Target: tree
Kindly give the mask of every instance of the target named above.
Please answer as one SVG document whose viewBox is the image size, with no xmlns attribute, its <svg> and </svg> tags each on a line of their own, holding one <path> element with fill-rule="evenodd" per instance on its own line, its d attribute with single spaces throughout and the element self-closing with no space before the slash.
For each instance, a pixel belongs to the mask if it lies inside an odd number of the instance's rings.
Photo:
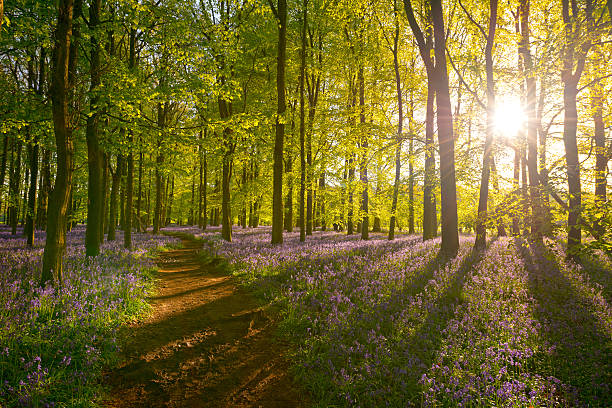
<svg viewBox="0 0 612 408">
<path fill-rule="evenodd" d="M 279 21 L 278 44 L 277 69 L 277 114 L 275 127 L 276 129 L 274 152 L 273 201 L 272 232 L 272 244 L 278 244 L 283 242 L 283 197 L 282 193 L 283 175 L 283 156 L 284 150 L 283 146 L 284 140 L 286 103 L 285 100 L 285 70 L 286 48 L 287 14 L 287 7 L 286 0 L 278 0 L 278 10 L 275 9 L 273 4 L 269 2 L 274 14 Z"/>
<path fill-rule="evenodd" d="M 69 78 L 70 51 L 73 34 L 73 13 L 75 6 L 74 0 L 60 0 L 59 4 L 53 56 L 53 65 L 50 95 L 52 102 L 53 121 L 57 154 L 57 172 L 54 186 L 49 201 L 49 207 L 47 219 L 47 233 L 43 257 L 41 283 L 52 282 L 56 284 L 61 284 L 63 271 L 62 264 L 66 243 L 66 216 L 72 184 L 73 143 L 68 111 L 70 87 Z"/>
</svg>

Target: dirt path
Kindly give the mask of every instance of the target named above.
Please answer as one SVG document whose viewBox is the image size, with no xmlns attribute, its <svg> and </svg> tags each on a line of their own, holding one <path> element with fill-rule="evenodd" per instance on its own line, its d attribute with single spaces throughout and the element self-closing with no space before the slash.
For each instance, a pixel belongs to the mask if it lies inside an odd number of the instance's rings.
<svg viewBox="0 0 612 408">
<path fill-rule="evenodd" d="M 128 341 L 123 350 L 125 360 L 118 368 L 107 375 L 112 388 L 108 407 L 304 407 L 303 396 L 287 374 L 288 365 L 282 354 L 286 347 L 273 337 L 274 322 L 261 310 L 253 296 L 237 286 L 229 276 L 202 266 L 195 257 L 201 245 L 189 240 L 183 240 L 183 248 L 163 253 L 159 261 L 159 291 L 151 300 L 154 311 L 148 320 L 128 328 Z"/>
</svg>

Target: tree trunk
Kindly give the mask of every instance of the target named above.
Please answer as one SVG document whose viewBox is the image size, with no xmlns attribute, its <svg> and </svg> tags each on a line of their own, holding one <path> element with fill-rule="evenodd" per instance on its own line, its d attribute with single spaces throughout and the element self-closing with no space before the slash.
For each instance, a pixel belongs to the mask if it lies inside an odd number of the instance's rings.
<svg viewBox="0 0 612 408">
<path fill-rule="evenodd" d="M 364 77 L 363 66 L 361 66 L 358 72 L 359 94 L 360 116 L 360 136 L 362 152 L 362 155 L 360 163 L 360 182 L 362 190 L 361 199 L 361 239 L 365 240 L 369 239 L 369 206 L 368 183 L 367 161 L 368 147 L 368 141 L 366 129 L 365 102 L 365 81 Z"/>
<path fill-rule="evenodd" d="M 295 128 L 295 103 L 291 104 L 292 108 L 291 132 L 291 136 L 287 145 L 285 171 L 287 179 L 287 192 L 285 204 L 285 208 L 284 227 L 287 232 L 293 232 L 293 199 L 294 187 L 293 164 L 293 140 Z"/>
<path fill-rule="evenodd" d="M 528 121 L 527 126 L 527 147 L 528 153 L 527 160 L 527 164 L 529 180 L 529 195 L 531 203 L 532 215 L 530 222 L 532 239 L 536 242 L 542 243 L 542 220 L 541 201 L 539 183 L 537 153 L 538 155 L 537 138 L 536 101 L 536 82 L 533 70 L 533 66 L 530 48 L 530 39 L 529 19 L 530 9 L 529 0 L 521 0 L 520 5 L 521 37 L 521 41 L 519 50 L 522 58 L 522 61 L 526 76 L 525 82 L 526 88 L 526 112 Z"/>
<path fill-rule="evenodd" d="M 53 57 L 54 62 L 50 92 L 57 154 L 57 169 L 55 185 L 50 198 L 47 225 L 47 230 L 41 277 L 41 284 L 51 281 L 56 284 L 60 285 L 62 281 L 62 264 L 66 243 L 66 213 L 72 185 L 73 151 L 72 130 L 69 124 L 69 114 L 68 110 L 70 85 L 68 79 L 70 47 L 72 34 L 74 0 L 59 0 L 58 11 L 58 19 L 55 34 L 55 41 Z"/>
<path fill-rule="evenodd" d="M 476 237 L 474 247 L 480 250 L 484 249 L 486 245 L 486 229 L 488 216 L 487 211 L 489 195 L 489 184 L 494 134 L 495 100 L 495 83 L 493 73 L 493 51 L 497 21 L 497 14 L 498 4 L 497 0 L 489 0 L 489 6 L 490 12 L 488 34 L 486 37 L 485 56 L 487 108 L 487 116 L 486 133 L 483 157 L 483 164 L 479 194 L 478 213 L 476 224 Z"/>
<path fill-rule="evenodd" d="M 12 144 L 17 145 L 15 155 L 12 162 L 10 179 L 9 184 L 10 195 L 9 198 L 9 208 L 11 232 L 12 235 L 16 235 L 19 215 L 19 203 L 20 199 L 19 194 L 20 186 L 22 145 L 21 141 L 15 139 Z"/>
<path fill-rule="evenodd" d="M 118 199 L 120 183 L 121 179 L 121 174 L 123 170 L 123 160 L 124 160 L 122 155 L 118 155 L 116 164 L 115 171 L 112 175 L 112 182 L 110 200 L 110 204 L 108 226 L 107 241 L 114 241 L 116 238 L 117 214 Z"/>
<path fill-rule="evenodd" d="M 142 221 L 141 215 L 142 197 L 142 190 L 143 168 L 143 159 L 142 144 L 139 153 L 139 157 L 138 180 L 138 194 L 136 208 L 136 216 L 138 224 L 138 232 L 145 232 L 147 227 Z"/>
<path fill-rule="evenodd" d="M 133 194 L 134 163 L 132 147 L 133 143 L 133 137 L 131 129 L 130 132 L 130 136 L 128 141 L 129 145 L 129 151 L 127 161 L 126 193 L 125 212 L 124 239 L 124 247 L 128 249 L 132 249 L 132 228 Z"/>
<path fill-rule="evenodd" d="M 306 173 L 305 142 L 305 112 L 304 87 L 305 77 L 306 55 L 306 32 L 308 23 L 307 16 L 307 0 L 303 0 L 302 5 L 303 11 L 301 38 L 300 65 L 299 83 L 300 105 L 300 125 L 299 129 L 300 135 L 300 178 L 299 215 L 300 241 L 304 242 L 306 237 L 305 208 Z"/>
<path fill-rule="evenodd" d="M 203 183 L 202 196 L 203 194 L 202 202 L 203 200 L 202 209 L 203 214 L 202 227 L 201 227 L 204 231 L 206 228 L 208 223 L 207 206 L 208 202 L 207 201 L 207 177 L 208 173 L 207 168 L 207 161 L 206 150 L 204 150 L 203 155 Z"/>
<path fill-rule="evenodd" d="M 440 147 L 440 163 L 442 232 L 441 253 L 449 257 L 453 257 L 457 254 L 459 247 L 457 206 L 454 147 L 453 126 L 448 77 L 446 62 L 446 37 L 441 0 L 432 0 L 431 7 L 435 44 L 434 50 L 436 65 L 436 96 L 438 135 Z"/>
<path fill-rule="evenodd" d="M 102 166 L 102 153 L 99 145 L 98 134 L 98 124 L 99 118 L 97 89 L 100 84 L 101 75 L 100 68 L 100 43 L 96 31 L 100 22 L 101 0 L 92 0 L 89 9 L 89 23 L 93 31 L 91 37 L 90 72 L 90 114 L 87 119 L 86 132 L 88 167 L 88 192 L 87 221 L 85 241 L 86 256 L 97 256 L 100 251 L 100 229 L 103 225 Z"/>
<path fill-rule="evenodd" d="M 47 222 L 48 198 L 51 187 L 51 182 L 50 165 L 51 155 L 49 150 L 43 148 L 42 159 L 42 167 L 41 174 L 42 178 L 41 187 L 39 190 L 39 195 L 37 215 L 37 219 L 36 223 L 39 229 L 46 229 Z"/>
<path fill-rule="evenodd" d="M 592 87 L 591 108 L 592 107 L 594 126 L 594 139 L 596 151 L 595 176 L 595 202 L 597 213 L 594 222 L 594 228 L 601 236 L 605 231 L 603 220 L 605 216 L 604 210 L 607 199 L 606 191 L 607 187 L 607 168 L 608 160 L 606 152 L 605 139 L 605 130 L 603 116 L 603 105 L 604 101 L 602 88 L 600 84 L 597 84 Z"/>
<path fill-rule="evenodd" d="M 273 203 L 272 226 L 272 244 L 279 244 L 283 242 L 283 197 L 282 192 L 283 176 L 284 130 L 285 132 L 284 117 L 286 109 L 285 94 L 285 76 L 286 54 L 287 9 L 287 4 L 286 0 L 278 0 L 278 4 L 277 17 L 279 21 L 277 67 L 277 107 L 276 130 L 274 150 L 273 179 Z"/>
<path fill-rule="evenodd" d="M 397 12 L 397 7 L 394 8 L 395 26 L 395 31 L 393 47 L 392 51 L 395 77 L 396 94 L 398 113 L 398 121 L 396 138 L 395 161 L 395 174 L 392 200 L 390 224 L 389 223 L 388 239 L 393 240 L 395 235 L 395 231 L 397 212 L 397 207 L 401 170 L 401 148 L 403 136 L 403 102 L 401 84 L 401 79 L 399 69 L 399 57 L 398 59 L 400 30 Z"/>
<path fill-rule="evenodd" d="M 158 234 L 162 223 L 162 196 L 163 191 L 162 172 L 162 168 L 164 161 L 164 156 L 162 150 L 162 139 L 158 139 L 157 146 L 158 149 L 157 154 L 155 172 L 156 190 L 153 225 L 153 234 Z M 158 103 L 158 126 L 163 134 L 166 124 L 167 103 Z"/>
</svg>

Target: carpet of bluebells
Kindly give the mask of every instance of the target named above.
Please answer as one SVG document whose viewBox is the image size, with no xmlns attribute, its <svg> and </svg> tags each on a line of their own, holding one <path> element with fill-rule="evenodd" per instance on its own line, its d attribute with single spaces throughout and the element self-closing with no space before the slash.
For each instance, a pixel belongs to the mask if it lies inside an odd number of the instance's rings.
<svg viewBox="0 0 612 408">
<path fill-rule="evenodd" d="M 122 235 L 118 234 L 116 242 L 104 242 L 99 256 L 89 259 L 84 256 L 84 227 L 79 226 L 69 233 L 64 266 L 65 279 L 61 288 L 41 287 L 39 283 L 45 232 L 38 232 L 34 247 L 27 249 L 25 240 L 20 234 L 13 236 L 5 229 L 0 229 L 0 406 L 92 406 L 100 395 L 99 379 L 103 368 L 113 363 L 117 355 L 117 330 L 123 324 L 146 313 L 149 307 L 145 300 L 153 289 L 153 255 L 164 246 L 177 240 L 164 236 L 154 237 L 144 234 L 133 234 L 133 251 L 124 250 Z"/>
<path fill-rule="evenodd" d="M 310 392 L 315 406 L 403 407 L 408 406 L 556 407 L 579 406 L 612 407 L 612 263 L 602 255 L 591 254 L 580 265 L 566 261 L 563 249 L 553 242 L 546 248 L 534 249 L 520 239 L 510 238 L 491 239 L 485 252 L 473 252 L 473 237 L 462 237 L 459 255 L 448 262 L 438 257 L 439 240 L 424 242 L 417 235 L 403 235 L 392 242 L 381 235 L 365 241 L 332 232 L 316 232 L 302 244 L 297 233 L 288 233 L 282 246 L 270 245 L 270 228 L 261 227 L 256 229 L 234 229 L 232 243 L 221 241 L 218 230 L 190 231 L 208 243 L 208 255 L 224 257 L 237 276 L 268 299 L 281 305 L 284 312 L 283 332 L 296 343 L 295 372 Z"/>
</svg>

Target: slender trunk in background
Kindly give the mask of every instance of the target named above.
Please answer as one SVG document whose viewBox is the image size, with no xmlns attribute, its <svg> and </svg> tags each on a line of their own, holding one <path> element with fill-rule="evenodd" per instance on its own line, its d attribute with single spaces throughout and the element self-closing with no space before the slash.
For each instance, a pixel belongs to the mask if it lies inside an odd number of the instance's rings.
<svg viewBox="0 0 612 408">
<path fill-rule="evenodd" d="M 134 164 L 132 147 L 133 143 L 133 137 L 131 129 L 128 141 L 130 147 L 127 162 L 126 189 L 125 214 L 124 237 L 124 247 L 128 249 L 132 249 L 132 237 L 131 232 L 132 232 L 133 192 Z"/>
<path fill-rule="evenodd" d="M 35 236 L 36 196 L 38 173 L 38 153 L 39 147 L 36 138 L 28 148 L 29 152 L 30 183 L 29 185 L 27 209 L 26 218 L 25 231 L 28 247 L 33 247 L 34 240 Z"/>
<path fill-rule="evenodd" d="M 242 179 L 241 177 L 243 196 L 241 213 L 239 218 L 239 222 L 242 228 L 245 229 L 247 228 L 247 208 L 249 195 L 248 192 L 248 176 L 247 165 L 245 162 L 242 166 Z"/>
<path fill-rule="evenodd" d="M 348 165 L 348 196 L 347 231 L 347 235 L 352 235 L 354 232 L 354 224 L 353 217 L 354 213 L 353 194 L 353 190 L 355 175 L 355 167 L 354 163 L 355 159 L 355 154 L 351 152 L 349 156 Z M 351 78 L 351 83 L 349 87 L 350 99 L 351 97 L 349 108 L 350 113 L 349 126 L 350 132 L 354 134 L 355 128 L 355 119 L 353 113 L 356 106 L 356 91 L 354 82 Z"/>
<path fill-rule="evenodd" d="M 171 183 L 169 180 L 167 186 L 167 192 L 169 187 L 169 192 L 167 195 L 166 204 L 167 202 L 166 208 L 165 225 L 169 225 L 171 222 L 173 206 L 174 197 L 175 179 L 173 174 L 171 177 Z"/>
<path fill-rule="evenodd" d="M 222 238 L 228 242 L 232 241 L 231 208 L 230 203 L 231 163 L 232 159 L 233 147 L 231 139 L 232 130 L 228 127 L 223 130 L 224 150 L 222 160 L 222 187 L 221 219 L 222 229 Z M 231 103 L 219 98 L 219 109 L 222 120 L 231 117 Z"/>
<path fill-rule="evenodd" d="M 15 139 L 13 143 L 17 145 L 14 160 L 13 158 L 9 186 L 10 193 L 9 200 L 9 208 L 11 232 L 12 235 L 16 235 L 19 215 L 19 203 L 20 199 L 19 196 L 21 171 L 21 166 L 22 144 L 20 140 Z"/>
<path fill-rule="evenodd" d="M 325 189 L 326 185 L 325 176 L 325 168 L 326 167 L 322 166 L 321 173 L 319 181 L 319 188 L 320 206 L 320 210 L 321 230 L 326 232 L 327 222 L 326 224 L 325 203 Z"/>
<path fill-rule="evenodd" d="M 9 136 L 6 132 L 3 137 L 3 152 L 2 159 L 0 165 L 0 210 L 2 206 L 2 196 L 5 178 L 6 175 L 7 157 L 9 153 Z"/>
<path fill-rule="evenodd" d="M 104 240 L 104 234 L 107 229 L 107 213 L 109 194 L 109 168 L 108 170 L 109 162 L 109 158 L 108 154 L 102 151 L 102 184 L 101 188 L 102 192 L 102 198 L 101 221 L 101 225 L 99 229 L 99 240 L 101 244 Z"/>
<path fill-rule="evenodd" d="M 403 102 L 401 84 L 401 79 L 399 69 L 399 60 L 398 56 L 399 50 L 399 40 L 400 30 L 398 16 L 397 4 L 395 1 L 394 6 L 394 12 L 395 30 L 393 46 L 392 50 L 395 79 L 396 94 L 398 110 L 398 121 L 396 138 L 395 159 L 395 172 L 391 211 L 391 215 L 388 234 L 388 239 L 393 240 L 395 235 L 395 231 L 397 212 L 397 206 L 399 191 L 401 168 L 401 148 L 403 136 Z"/>
<path fill-rule="evenodd" d="M 520 174 L 520 147 L 515 145 L 514 150 L 514 156 L 513 179 L 513 192 L 516 196 L 517 202 L 520 196 L 520 186 L 519 182 Z M 513 208 L 512 229 L 512 235 L 516 236 L 520 235 L 519 210 L 517 206 L 516 208 Z M 517 139 L 521 139 L 521 136 L 517 135 Z"/>
<path fill-rule="evenodd" d="M 284 228 L 288 232 L 293 232 L 293 200 L 294 186 L 293 163 L 293 140 L 295 128 L 295 103 L 292 104 L 291 136 L 287 144 L 286 160 L 285 169 L 288 185 L 285 206 Z"/>
<path fill-rule="evenodd" d="M 59 0 L 58 9 L 58 18 L 55 33 L 52 80 L 49 92 L 52 103 L 52 112 L 56 146 L 57 150 L 57 170 L 54 188 L 50 197 L 47 224 L 47 230 L 41 277 L 41 285 L 49 281 L 61 286 L 62 278 L 62 264 L 66 243 L 66 213 L 72 185 L 73 155 L 72 129 L 69 124 L 69 113 L 68 109 L 70 86 L 68 79 L 70 47 L 72 34 L 74 0 Z"/>
<path fill-rule="evenodd" d="M 283 175 L 284 132 L 285 132 L 284 118 L 286 109 L 285 92 L 286 39 L 287 23 L 287 0 L 278 0 L 277 16 L 279 25 L 278 38 L 277 71 L 276 83 L 277 87 L 277 110 L 275 143 L 274 148 L 273 181 L 272 236 L 271 239 L 272 244 L 279 244 L 283 242 L 283 197 L 282 193 Z"/>
<path fill-rule="evenodd" d="M 164 156 L 162 150 L 162 140 L 160 137 L 157 142 L 157 152 L 155 172 L 156 190 L 153 224 L 153 234 L 158 234 L 163 221 L 161 218 L 163 185 L 162 178 L 162 167 L 164 163 Z M 161 129 L 163 135 L 166 122 L 167 103 L 158 103 L 158 128 Z"/>
<path fill-rule="evenodd" d="M 36 223 L 39 229 L 46 229 L 47 219 L 48 196 L 51 189 L 51 172 L 50 167 L 51 155 L 50 150 L 43 148 L 42 159 L 42 168 L 41 172 L 42 180 L 41 187 L 39 190 L 39 195 L 37 215 L 37 219 Z"/>
<path fill-rule="evenodd" d="M 198 217 L 197 226 L 201 229 L 203 225 L 202 208 L 203 183 L 203 161 L 202 156 L 203 156 L 202 152 L 203 148 L 202 143 L 202 131 L 200 131 L 199 136 L 198 156 L 199 174 L 199 178 L 198 183 L 199 181 L 198 192 L 198 214 L 197 219 Z"/>
<path fill-rule="evenodd" d="M 305 111 L 304 88 L 305 77 L 306 55 L 306 31 L 308 23 L 307 16 L 307 0 L 303 0 L 302 5 L 303 11 L 301 37 L 300 64 L 299 84 L 300 104 L 300 124 L 299 128 L 300 136 L 300 178 L 299 213 L 300 241 L 304 242 L 306 235 L 305 210 L 306 169 L 305 148 Z"/>
<path fill-rule="evenodd" d="M 207 207 L 207 178 L 208 174 L 207 167 L 207 159 L 206 150 L 204 150 L 203 155 L 203 188 L 202 193 L 203 197 L 202 201 L 203 201 L 202 207 L 203 217 L 201 229 L 205 230 L 208 224 Z"/>
<path fill-rule="evenodd" d="M 100 251 L 100 228 L 102 228 L 103 207 L 102 174 L 102 152 L 99 145 L 98 134 L 98 125 L 100 114 L 98 110 L 98 100 L 97 89 L 101 81 L 100 42 L 98 36 L 97 28 L 100 23 L 102 0 L 92 0 L 89 7 L 89 23 L 92 28 L 90 62 L 90 113 L 87 118 L 86 131 L 88 171 L 88 186 L 87 191 L 88 197 L 86 234 L 85 238 L 86 256 L 97 256 Z"/>
<path fill-rule="evenodd" d="M 522 63 L 525 73 L 526 96 L 525 105 L 527 117 L 527 149 L 528 151 L 527 162 L 529 181 L 529 195 L 531 203 L 532 215 L 530 222 L 531 230 L 531 237 L 535 242 L 542 243 L 542 217 L 537 155 L 538 154 L 537 139 L 536 102 L 536 79 L 533 70 L 533 65 L 530 47 L 530 30 L 529 26 L 530 4 L 530 0 L 520 0 L 520 18 L 521 38 L 519 50 L 522 59 Z"/>
<path fill-rule="evenodd" d="M 486 243 L 486 230 L 488 215 L 487 211 L 489 196 L 489 184 L 494 136 L 495 98 L 495 82 L 493 74 L 493 49 L 495 41 L 495 37 L 497 21 L 497 14 L 498 4 L 497 0 L 489 0 L 489 22 L 488 33 L 486 37 L 485 56 L 486 85 L 487 105 L 487 115 L 486 132 L 483 157 L 483 164 L 480 185 L 478 208 L 478 214 L 476 222 L 476 237 L 474 247 L 479 250 L 485 249 Z"/>
<path fill-rule="evenodd" d="M 604 101 L 603 90 L 601 84 L 594 84 L 591 89 L 591 108 L 593 113 L 594 129 L 594 136 L 596 160 L 595 167 L 595 204 L 597 212 L 593 226 L 597 233 L 601 235 L 605 233 L 605 227 L 603 221 L 606 215 L 604 211 L 607 198 L 606 192 L 607 186 L 607 168 L 608 160 L 606 152 L 605 139 L 605 129 L 603 115 L 603 107 Z"/>
<path fill-rule="evenodd" d="M 116 238 L 117 214 L 118 200 L 121 175 L 123 168 L 123 160 L 124 160 L 122 155 L 118 155 L 117 159 L 114 173 L 112 173 L 112 181 L 110 197 L 110 204 L 108 225 L 107 240 L 110 241 L 114 241 Z"/>
<path fill-rule="evenodd" d="M 369 206 L 368 183 L 367 161 L 368 149 L 368 141 L 366 127 L 365 104 L 365 88 L 364 69 L 362 65 L 358 71 L 359 95 L 360 117 L 360 133 L 361 155 L 362 155 L 360 163 L 360 182 L 362 191 L 361 198 L 361 239 L 365 240 L 369 239 Z"/>
<path fill-rule="evenodd" d="M 138 232 L 146 232 L 146 225 L 142 221 L 141 215 L 142 199 L 142 190 L 143 168 L 143 158 L 142 143 L 142 139 L 141 141 L 139 155 L 138 181 L 138 194 L 136 208 L 136 216 L 138 224 Z"/>
<path fill-rule="evenodd" d="M 414 93 L 411 88 L 410 94 L 409 115 L 408 119 L 409 121 L 409 176 L 408 183 L 409 203 L 408 232 L 411 234 L 415 233 L 415 225 L 414 202 L 414 136 L 415 132 L 414 125 Z"/>
<path fill-rule="evenodd" d="M 425 128 L 425 169 L 423 193 L 423 241 L 434 238 L 437 234 L 437 226 L 434 191 L 435 162 L 434 127 L 434 112 L 435 90 L 432 81 L 428 81 L 427 92 Z"/>
<path fill-rule="evenodd" d="M 196 218 L 195 204 L 196 192 L 196 169 L 195 165 L 192 169 L 192 176 L 191 199 L 189 213 L 188 224 L 193 225 L 197 223 Z"/>
</svg>

